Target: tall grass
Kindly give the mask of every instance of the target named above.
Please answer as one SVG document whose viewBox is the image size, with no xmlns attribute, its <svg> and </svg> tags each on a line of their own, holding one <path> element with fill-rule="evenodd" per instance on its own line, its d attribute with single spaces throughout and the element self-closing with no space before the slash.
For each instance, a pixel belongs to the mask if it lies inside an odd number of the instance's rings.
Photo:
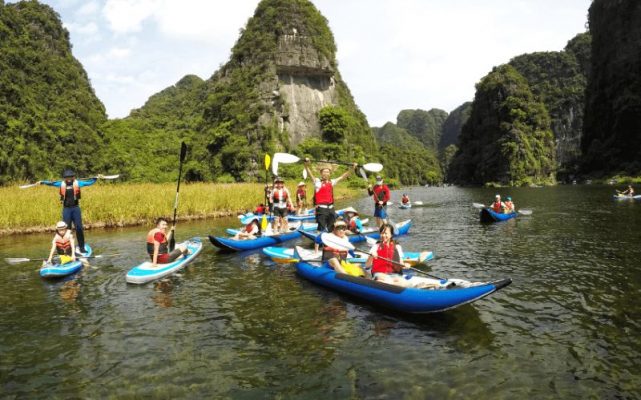
<svg viewBox="0 0 641 400">
<path fill-rule="evenodd" d="M 91 186 L 83 188 L 80 204 L 82 209 L 83 225 L 88 228 L 95 227 L 107 227 L 146 224 L 160 216 L 173 217 L 173 212 L 176 189 L 176 183 L 154 184 L 123 184 L 112 182 L 99 182 Z M 56 221 L 60 220 L 62 207 L 59 201 L 58 189 L 47 186 L 39 186 L 22 190 L 16 187 L 0 187 L 0 234 L 35 232 L 53 229 Z M 178 220 L 223 216 L 254 209 L 256 205 L 263 202 L 263 185 L 249 183 L 227 184 L 195 183 L 181 185 L 179 198 L 178 213 Z M 337 186 L 335 193 L 337 198 L 355 196 L 357 192 L 346 187 Z M 311 197 L 311 185 L 308 185 L 308 197 Z M 290 187 L 290 192 L 294 193 L 296 188 Z"/>
</svg>

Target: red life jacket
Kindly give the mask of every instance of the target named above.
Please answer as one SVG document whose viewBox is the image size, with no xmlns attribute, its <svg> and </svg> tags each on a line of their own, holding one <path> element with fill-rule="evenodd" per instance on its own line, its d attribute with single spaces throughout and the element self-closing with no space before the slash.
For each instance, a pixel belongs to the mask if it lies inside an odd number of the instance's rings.
<svg viewBox="0 0 641 400">
<path fill-rule="evenodd" d="M 333 194 L 333 186 L 331 180 L 327 181 L 321 181 L 321 186 L 315 192 L 315 205 L 333 205 L 334 201 Z"/>
<path fill-rule="evenodd" d="M 158 229 L 159 228 L 154 228 L 148 232 L 146 241 L 148 254 L 153 257 L 154 249 L 154 243 L 155 241 L 154 236 L 158 233 L 163 233 L 163 239 L 160 245 L 159 251 L 158 253 L 159 255 L 168 253 L 168 244 L 167 237 L 162 230 Z"/>
<path fill-rule="evenodd" d="M 298 199 L 303 200 L 306 198 L 306 190 L 301 188 L 299 188 L 296 193 L 298 198 Z"/>
<path fill-rule="evenodd" d="M 61 254 L 71 255 L 72 253 L 71 245 L 72 235 L 70 230 L 67 230 L 64 235 L 60 235 L 56 232 L 54 239 L 55 246 L 56 246 L 57 254 L 63 255 Z"/>
<path fill-rule="evenodd" d="M 502 211 L 502 205 L 500 201 L 498 202 L 495 201 L 492 205 L 491 207 L 493 211 L 497 213 L 501 213 Z"/>
<path fill-rule="evenodd" d="M 402 203 L 405 204 L 409 203 L 409 197 L 405 196 L 403 196 L 402 199 Z"/>
<path fill-rule="evenodd" d="M 357 232 L 356 218 L 355 217 L 351 219 L 350 219 L 348 223 L 348 226 L 349 230 L 355 233 Z"/>
<path fill-rule="evenodd" d="M 288 197 L 287 193 L 284 188 L 282 189 L 275 189 L 273 193 L 273 198 L 274 202 L 278 202 L 285 201 L 289 198 Z M 282 200 L 279 193 L 281 193 L 282 191 Z"/>
<path fill-rule="evenodd" d="M 400 263 L 400 257 L 396 245 L 392 240 L 387 246 L 382 243 L 378 243 L 377 256 L 382 257 L 393 260 Z M 396 273 L 394 266 L 391 262 L 377 258 L 373 260 L 372 269 L 371 274 L 381 273 L 385 273 L 387 274 Z"/>
<path fill-rule="evenodd" d="M 78 204 L 78 200 L 80 199 L 81 195 L 80 188 L 77 180 L 74 179 L 72 184 L 73 190 L 73 198 L 67 199 L 67 184 L 65 180 L 62 181 L 60 188 L 60 198 L 63 203 L 65 207 L 70 207 Z"/>
<path fill-rule="evenodd" d="M 389 190 L 386 185 L 375 185 L 373 188 L 374 197 L 376 202 L 381 201 L 385 203 L 389 200 Z"/>
<path fill-rule="evenodd" d="M 264 206 L 257 206 L 254 212 L 254 214 L 261 214 L 265 213 L 266 207 Z"/>
</svg>

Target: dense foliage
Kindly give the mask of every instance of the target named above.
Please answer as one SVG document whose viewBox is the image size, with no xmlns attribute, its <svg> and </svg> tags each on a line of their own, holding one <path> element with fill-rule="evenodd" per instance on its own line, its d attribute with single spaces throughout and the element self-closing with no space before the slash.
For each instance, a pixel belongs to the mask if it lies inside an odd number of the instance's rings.
<svg viewBox="0 0 641 400">
<path fill-rule="evenodd" d="M 589 11 L 589 24 L 592 37 L 590 77 L 586 94 L 586 109 L 584 123 L 584 139 L 581 145 L 585 155 L 583 168 L 585 172 L 595 174 L 620 172 L 630 174 L 641 174 L 641 3 L 637 0 L 620 0 L 615 2 L 606 0 L 594 0 Z"/>
<path fill-rule="evenodd" d="M 587 80 L 585 67 L 579 60 L 579 56 L 584 64 L 589 58 L 590 35 L 586 33 L 578 35 L 569 42 L 567 47 L 572 51 L 550 52 L 541 52 L 522 55 L 514 58 L 509 62 L 528 82 L 530 89 L 537 98 L 545 104 L 551 118 L 551 127 L 556 139 L 556 156 L 559 167 L 559 173 L 561 180 L 568 176 L 569 180 L 577 173 L 581 154 L 580 148 L 583 120 L 584 96 Z"/>
<path fill-rule="evenodd" d="M 427 148 L 435 150 L 437 149 L 440 139 L 443 125 L 449 113 L 439 109 L 432 109 L 428 111 L 418 109 L 416 110 L 401 110 L 397 117 L 397 125 L 401 128 L 405 129 L 413 136 L 423 143 Z"/>
<path fill-rule="evenodd" d="M 548 182 L 554 179 L 555 165 L 554 138 L 550 128 L 550 119 L 545 107 L 541 102 L 537 101 L 529 88 L 527 81 L 510 65 L 503 65 L 495 68 L 477 84 L 475 97 L 470 116 L 460 136 L 460 147 L 450 167 L 450 175 L 454 182 L 472 184 L 486 184 L 490 182 L 505 185 L 519 185 Z"/>
<path fill-rule="evenodd" d="M 106 120 L 105 108 L 93 92 L 86 73 L 78 61 L 72 56 L 68 32 L 64 29 L 57 13 L 48 6 L 30 0 L 14 4 L 0 5 L 0 185 L 7 182 L 59 177 L 64 167 L 72 166 L 82 175 L 105 171 L 101 165 L 100 152 L 105 144 L 100 128 Z"/>
<path fill-rule="evenodd" d="M 466 102 L 454 110 L 447 116 L 447 117 L 442 126 L 442 132 L 438 147 L 441 151 L 451 145 L 457 145 L 460 133 L 470 114 L 472 102 Z"/>
</svg>

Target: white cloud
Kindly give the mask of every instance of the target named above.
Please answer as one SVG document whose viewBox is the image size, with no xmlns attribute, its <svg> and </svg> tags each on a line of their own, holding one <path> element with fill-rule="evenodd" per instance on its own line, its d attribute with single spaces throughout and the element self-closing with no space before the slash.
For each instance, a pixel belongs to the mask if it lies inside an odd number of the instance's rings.
<svg viewBox="0 0 641 400">
<path fill-rule="evenodd" d="M 159 0 L 107 0 L 103 8 L 103 13 L 108 22 L 110 27 L 114 32 L 122 34 L 133 32 L 137 32 L 141 30 L 143 21 L 150 17 L 159 4 Z"/>
<path fill-rule="evenodd" d="M 100 10 L 100 5 L 98 1 L 92 0 L 94 1 L 89 1 L 84 4 L 75 12 L 75 16 L 81 18 L 86 18 L 96 16 Z"/>
</svg>

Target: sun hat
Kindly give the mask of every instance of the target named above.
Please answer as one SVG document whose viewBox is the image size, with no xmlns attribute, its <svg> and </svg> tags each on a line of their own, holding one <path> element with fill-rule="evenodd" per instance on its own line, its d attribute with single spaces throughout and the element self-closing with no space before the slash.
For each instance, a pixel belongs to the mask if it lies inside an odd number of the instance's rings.
<svg viewBox="0 0 641 400">
<path fill-rule="evenodd" d="M 273 182 L 276 183 L 280 182 L 283 183 L 284 183 L 284 180 L 281 178 L 277 176 L 278 177 L 275 177 Z"/>
<path fill-rule="evenodd" d="M 297 186 L 305 186 L 305 182 L 301 182 L 303 181 L 299 182 Z"/>
<path fill-rule="evenodd" d="M 251 215 L 247 215 L 240 219 L 241 224 L 246 225 L 254 221 L 254 220 L 258 220 L 260 219 L 257 215 L 253 215 L 253 214 Z"/>
<path fill-rule="evenodd" d="M 334 224 L 334 227 L 339 226 L 345 226 L 347 225 L 344 220 L 340 219 L 337 219 Z"/>
<path fill-rule="evenodd" d="M 343 213 L 352 213 L 356 215 L 358 215 L 358 212 L 352 207 L 348 207 L 344 209 L 343 208 Z"/>
<path fill-rule="evenodd" d="M 68 227 L 66 223 L 63 221 L 58 221 L 56 225 L 56 229 L 66 229 Z"/>
</svg>

